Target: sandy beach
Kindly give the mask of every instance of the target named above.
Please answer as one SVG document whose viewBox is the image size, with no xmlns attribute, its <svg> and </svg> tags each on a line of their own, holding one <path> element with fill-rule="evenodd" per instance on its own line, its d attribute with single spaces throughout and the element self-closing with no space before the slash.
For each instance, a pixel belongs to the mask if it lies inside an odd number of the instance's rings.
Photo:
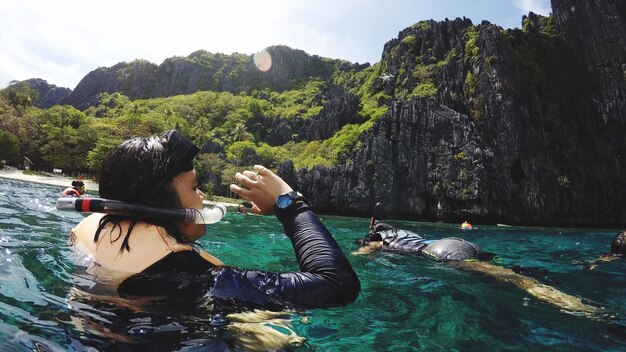
<svg viewBox="0 0 626 352">
<path fill-rule="evenodd" d="M 39 183 L 56 186 L 59 186 L 59 192 L 68 187 L 71 187 L 71 182 L 76 179 L 52 174 L 36 175 L 23 174 L 23 170 L 13 169 L 2 169 L 0 172 L 0 178 L 4 178 Z M 99 192 L 98 183 L 92 180 L 87 179 L 83 179 L 87 191 L 92 192 Z M 230 208 L 236 208 L 239 204 L 233 203 L 220 202 Z M 203 203 L 207 205 L 213 205 L 219 202 L 204 200 Z"/>
<path fill-rule="evenodd" d="M 71 183 L 77 178 L 73 178 L 50 174 L 34 175 L 24 174 L 23 170 L 13 169 L 2 169 L 0 172 L 0 177 L 4 178 L 45 184 L 59 186 L 61 192 L 64 188 L 71 187 Z M 98 192 L 98 185 L 95 181 L 87 179 L 83 179 L 86 190 L 93 192 Z"/>
</svg>

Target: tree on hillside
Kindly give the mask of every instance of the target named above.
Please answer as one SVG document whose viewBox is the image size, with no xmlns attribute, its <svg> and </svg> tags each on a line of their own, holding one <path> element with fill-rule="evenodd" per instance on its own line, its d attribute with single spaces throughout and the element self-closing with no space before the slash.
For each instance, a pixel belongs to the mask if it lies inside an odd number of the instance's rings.
<svg viewBox="0 0 626 352">
<path fill-rule="evenodd" d="M 16 109 L 24 109 L 28 107 L 33 106 L 38 97 L 38 92 L 30 87 L 27 83 L 16 81 L 11 81 L 8 87 L 2 90 L 1 94 L 6 97 L 10 105 Z"/>
<path fill-rule="evenodd" d="M 43 123 L 50 126 L 61 127 L 69 126 L 77 130 L 81 125 L 85 123 L 87 119 L 86 115 L 81 111 L 74 108 L 74 107 L 68 105 L 60 106 L 62 105 L 57 105 L 43 111 L 42 116 Z"/>
<path fill-rule="evenodd" d="M 118 137 L 108 137 L 100 137 L 97 141 L 93 149 L 88 152 L 86 160 L 86 164 L 91 174 L 98 175 L 99 173 L 102 161 L 106 155 L 118 145 L 122 142 L 122 139 Z"/>
<path fill-rule="evenodd" d="M 45 143 L 42 148 L 42 159 L 48 163 L 49 168 L 60 168 L 66 170 L 71 173 L 84 172 L 87 168 L 86 160 L 89 152 L 95 144 L 95 140 L 93 134 L 82 130 L 74 129 L 68 125 L 62 128 L 52 127 L 46 137 Z"/>
<path fill-rule="evenodd" d="M 4 131 L 0 131 L 0 160 L 6 161 L 6 163 L 14 165 L 20 160 L 20 149 L 18 140 L 16 136 L 8 132 Z"/>
<path fill-rule="evenodd" d="M 241 124 L 237 124 L 233 129 L 231 133 L 231 137 L 233 142 L 246 141 L 254 140 L 254 137 L 247 131 L 246 127 L 242 122 Z"/>
</svg>

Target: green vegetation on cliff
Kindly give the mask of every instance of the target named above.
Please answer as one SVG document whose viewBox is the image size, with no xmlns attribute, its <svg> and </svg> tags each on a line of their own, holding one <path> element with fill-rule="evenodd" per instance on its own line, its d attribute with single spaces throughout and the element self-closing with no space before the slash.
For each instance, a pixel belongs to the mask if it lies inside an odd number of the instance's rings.
<svg viewBox="0 0 626 352">
<path fill-rule="evenodd" d="M 237 168 L 246 167 L 258 162 L 272 167 L 291 159 L 297 168 L 309 168 L 315 165 L 337 165 L 354 145 L 362 132 L 371 126 L 373 121 L 386 110 L 377 101 L 379 93 L 373 86 L 378 73 L 373 68 L 358 69 L 341 62 L 333 62 L 338 66 L 344 65 L 348 68 L 334 70 L 335 74 L 327 80 L 315 76 L 298 83 L 292 80 L 288 89 L 273 89 L 268 86 L 262 89 L 244 90 L 237 93 L 214 91 L 200 91 L 196 93 L 146 99 L 132 99 L 121 92 L 99 92 L 95 103 L 82 111 L 68 105 L 56 105 L 45 110 L 33 106 L 38 94 L 26 85 L 17 82 L 2 90 L 0 96 L 0 142 L 3 146 L 0 158 L 11 164 L 23 164 L 23 156 L 32 161 L 35 169 L 48 170 L 59 168 L 69 174 L 85 174 L 96 176 L 102 159 L 120 141 L 132 137 L 159 134 L 168 129 L 177 128 L 200 146 L 211 145 L 198 159 L 198 168 L 202 173 L 211 172 L 218 177 L 221 186 L 233 181 L 229 175 Z M 293 140 L 288 134 L 282 143 L 276 143 L 276 134 L 281 132 L 282 121 L 293 121 L 295 126 L 319 117 L 328 101 L 328 91 L 331 85 L 349 94 L 360 96 L 361 103 L 354 115 L 345 117 L 349 123 L 336 127 L 330 138 Z M 184 59 L 187 63 L 224 67 L 224 58 L 200 51 Z M 148 62 L 138 61 L 130 64 L 121 64 L 116 69 L 117 75 L 130 79 L 137 70 L 148 71 L 151 67 Z M 233 64 L 235 68 L 245 67 L 242 54 Z M 207 186 L 207 191 L 212 192 L 211 186 Z M 233 71 L 228 71 L 227 75 L 234 75 Z"/>
</svg>

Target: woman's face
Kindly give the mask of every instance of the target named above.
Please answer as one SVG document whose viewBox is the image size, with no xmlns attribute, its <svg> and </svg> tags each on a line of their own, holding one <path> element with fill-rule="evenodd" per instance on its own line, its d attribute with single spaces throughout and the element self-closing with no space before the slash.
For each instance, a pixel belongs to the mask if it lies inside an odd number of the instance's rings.
<svg viewBox="0 0 626 352">
<path fill-rule="evenodd" d="M 202 209 L 203 207 L 204 194 L 197 188 L 197 176 L 195 170 L 182 172 L 172 179 L 172 184 L 178 195 L 181 207 L 188 208 Z M 177 224 L 178 229 L 186 240 L 192 242 L 205 235 L 206 231 L 204 224 L 186 223 L 181 222 Z"/>
</svg>

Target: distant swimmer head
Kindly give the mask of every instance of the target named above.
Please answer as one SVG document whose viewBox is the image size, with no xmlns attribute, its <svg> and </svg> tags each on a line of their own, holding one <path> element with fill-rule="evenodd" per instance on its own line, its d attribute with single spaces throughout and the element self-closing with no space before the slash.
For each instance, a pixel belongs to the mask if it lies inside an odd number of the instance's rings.
<svg viewBox="0 0 626 352">
<path fill-rule="evenodd" d="M 85 185 L 83 181 L 81 180 L 73 180 L 71 184 L 73 189 L 74 189 L 81 195 L 85 193 Z"/>
<path fill-rule="evenodd" d="M 611 248 L 611 254 L 615 255 L 624 256 L 626 255 L 626 230 L 623 230 L 614 237 L 612 241 Z"/>
<path fill-rule="evenodd" d="M 465 221 L 461 224 L 461 229 L 468 230 L 474 229 L 473 228 L 473 227 L 469 222 Z"/>
<path fill-rule="evenodd" d="M 204 196 L 198 189 L 196 174 L 194 170 L 193 160 L 200 150 L 190 140 L 176 130 L 171 130 L 159 136 L 131 138 L 123 142 L 106 155 L 101 166 L 99 181 L 99 193 L 102 198 L 161 208 L 191 208 L 202 209 Z M 176 225 L 187 241 L 194 241 L 199 236 L 204 235 L 204 225 L 184 223 Z"/>
</svg>

